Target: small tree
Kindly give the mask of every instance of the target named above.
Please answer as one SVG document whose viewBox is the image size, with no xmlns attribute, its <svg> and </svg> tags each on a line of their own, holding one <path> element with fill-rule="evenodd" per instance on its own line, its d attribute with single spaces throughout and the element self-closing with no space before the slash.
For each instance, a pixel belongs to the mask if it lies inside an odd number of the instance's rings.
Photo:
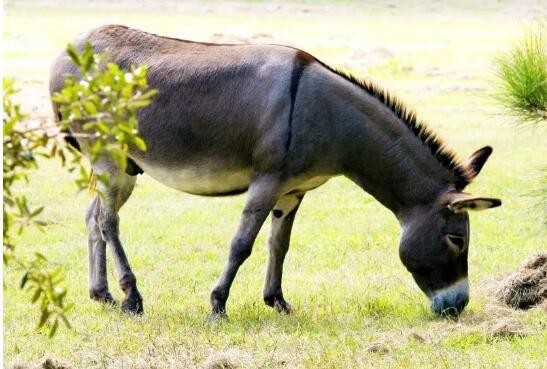
<svg viewBox="0 0 547 369">
<path fill-rule="evenodd" d="M 29 290 L 32 295 L 31 302 L 39 304 L 41 312 L 38 327 L 43 326 L 47 321 L 51 321 L 50 336 L 54 335 L 61 320 L 66 326 L 70 326 L 66 318 L 66 314 L 71 307 L 65 303 L 66 289 L 62 286 L 63 278 L 60 268 L 49 270 L 45 268 L 47 260 L 42 254 L 36 253 L 34 258 L 31 262 L 27 262 L 17 256 L 13 239 L 14 234 L 20 234 L 29 227 L 42 227 L 46 224 L 38 219 L 44 207 L 31 208 L 25 195 L 17 189 L 21 182 L 26 182 L 31 171 L 39 167 L 38 156 L 50 157 L 53 155 L 45 149 L 52 140 L 44 130 L 32 129 L 23 126 L 27 116 L 21 112 L 20 105 L 12 103 L 12 97 L 17 91 L 14 86 L 13 80 L 3 80 L 3 201 L 3 260 L 5 267 L 14 263 L 21 267 L 24 271 L 20 286 Z"/>
<path fill-rule="evenodd" d="M 509 51 L 499 56 L 496 61 L 497 67 L 497 82 L 498 92 L 496 98 L 506 109 L 519 118 L 520 121 L 536 124 L 543 123 L 547 120 L 547 55 L 545 30 L 547 26 L 547 22 L 543 21 L 537 25 L 536 30 L 531 30 Z M 538 189 L 533 194 L 538 200 L 538 206 L 543 218 L 543 224 L 547 226 L 547 167 L 540 168 Z"/>
<path fill-rule="evenodd" d="M 71 44 L 67 48 L 67 54 L 79 69 L 80 75 L 67 77 L 64 88 L 53 96 L 53 101 L 58 104 L 62 119 L 59 123 L 60 132 L 52 133 L 43 127 L 29 128 L 25 123 L 28 116 L 21 112 L 20 106 L 12 102 L 13 95 L 17 92 L 13 80 L 3 79 L 3 175 L 4 196 L 3 211 L 3 260 L 6 267 L 15 263 L 25 270 L 20 285 L 31 293 L 31 302 L 39 305 L 41 314 L 38 324 L 39 328 L 49 322 L 49 334 L 53 337 L 61 321 L 70 328 L 66 315 L 72 306 L 66 303 L 67 290 L 63 285 L 64 278 L 61 269 L 47 270 L 47 258 L 40 253 L 36 253 L 33 260 L 28 262 L 17 255 L 13 237 L 30 227 L 42 228 L 46 223 L 38 219 L 44 207 L 31 208 L 26 197 L 18 188 L 22 183 L 27 182 L 31 171 L 39 168 L 39 156 L 48 159 L 58 158 L 69 171 L 77 171 L 80 175 L 74 180 L 79 189 L 88 187 L 93 180 L 79 153 L 64 143 L 61 132 L 80 126 L 82 132 L 77 137 L 89 141 L 91 164 L 101 156 L 110 155 L 120 166 L 125 167 L 129 148 L 146 149 L 145 143 L 138 134 L 137 111 L 149 105 L 156 91 L 147 89 L 147 66 L 132 67 L 128 72 L 113 63 L 104 64 L 107 54 L 95 54 L 91 45 L 87 43 L 80 54 Z M 97 179 L 109 183 L 104 175 Z"/>
</svg>

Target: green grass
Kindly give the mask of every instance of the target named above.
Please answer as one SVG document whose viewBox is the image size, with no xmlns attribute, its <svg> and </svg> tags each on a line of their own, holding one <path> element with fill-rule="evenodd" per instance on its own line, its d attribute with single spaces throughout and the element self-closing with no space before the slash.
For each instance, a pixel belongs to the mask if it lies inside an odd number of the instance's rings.
<svg viewBox="0 0 547 369">
<path fill-rule="evenodd" d="M 280 316 L 261 302 L 268 226 L 260 233 L 252 255 L 237 275 L 228 304 L 229 320 L 208 323 L 209 292 L 226 262 L 229 242 L 238 221 L 244 197 L 216 199 L 193 197 L 167 188 L 144 175 L 127 205 L 121 211 L 121 234 L 146 304 L 144 317 L 126 316 L 113 307 L 103 307 L 87 299 L 87 249 L 83 215 L 90 198 L 86 193 L 76 194 L 70 178 L 56 163 L 44 163 L 24 189 L 34 205 L 46 205 L 43 218 L 51 222 L 44 233 L 32 230 L 17 239 L 21 256 L 40 250 L 66 271 L 69 297 L 76 306 L 70 315 L 73 330 L 60 330 L 55 338 L 47 339 L 47 329 L 36 331 L 37 310 L 28 303 L 30 296 L 17 288 L 22 273 L 11 267 L 4 270 L 4 361 L 36 362 L 43 356 L 61 357 L 79 368 L 178 368 L 197 367 L 221 351 L 250 368 L 539 368 L 545 365 L 546 347 L 545 311 L 514 312 L 494 306 L 487 282 L 515 270 L 526 257 L 545 248 L 546 231 L 541 214 L 536 210 L 537 170 L 547 166 L 547 137 L 541 127 L 517 129 L 490 97 L 490 83 L 494 76 L 493 59 L 519 35 L 522 23 L 503 10 L 519 3 L 501 2 L 468 9 L 451 4 L 448 11 L 430 16 L 425 5 L 409 2 L 410 13 L 376 4 L 362 12 L 335 7 L 332 14 L 308 4 L 309 12 L 265 12 L 259 3 L 236 5 L 227 12 L 205 12 L 197 8 L 181 12 L 173 11 L 69 6 L 63 8 L 20 2 L 6 5 L 4 29 L 4 73 L 22 80 L 22 107 L 48 116 L 47 83 L 49 63 L 76 34 L 99 24 L 122 23 L 177 37 L 206 40 L 215 32 L 236 36 L 268 33 L 283 41 L 291 41 L 334 65 L 374 79 L 407 101 L 463 158 L 486 143 L 493 146 L 495 152 L 469 192 L 503 198 L 502 208 L 471 215 L 472 238 L 469 258 L 472 301 L 458 321 L 439 320 L 428 310 L 428 303 L 398 259 L 399 226 L 395 218 L 375 200 L 347 180 L 339 177 L 307 195 L 297 217 L 284 274 L 285 295 L 296 311 L 292 316 Z M 499 319 L 512 319 L 531 332 L 523 337 L 491 337 L 489 327 Z M 386 47 L 394 58 L 371 65 L 358 64 L 352 52 Z M 112 262 L 109 258 L 109 280 L 116 299 L 122 298 Z M 368 351 L 373 344 L 381 344 L 386 350 Z"/>
<path fill-rule="evenodd" d="M 547 23 L 540 23 L 535 30 L 529 30 L 523 39 L 497 59 L 499 91 L 497 97 L 501 104 L 524 121 L 536 123 L 547 121 L 547 60 L 546 35 Z"/>
</svg>

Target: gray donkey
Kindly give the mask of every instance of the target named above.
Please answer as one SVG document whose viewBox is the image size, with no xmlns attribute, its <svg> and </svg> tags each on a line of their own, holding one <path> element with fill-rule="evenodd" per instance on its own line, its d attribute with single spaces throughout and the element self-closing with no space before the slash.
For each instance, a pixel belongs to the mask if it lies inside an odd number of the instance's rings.
<svg viewBox="0 0 547 369">
<path fill-rule="evenodd" d="M 125 68 L 139 64 L 149 65 L 149 85 L 160 92 L 151 105 L 139 112 L 139 133 L 147 144 L 147 151 L 131 150 L 125 172 L 106 157 L 93 167 L 97 173 L 110 173 L 111 184 L 102 189 L 106 196 L 93 199 L 86 216 L 89 239 L 90 298 L 104 302 L 112 302 L 106 275 L 106 244 L 112 250 L 125 299 L 121 305 L 125 311 L 143 313 L 143 304 L 134 275 L 120 241 L 118 212 L 132 192 L 138 173 L 145 172 L 162 183 L 184 192 L 205 196 L 223 196 L 248 192 L 238 229 L 232 240 L 227 264 L 211 294 L 212 315 L 225 315 L 229 290 L 240 266 L 250 256 L 255 238 L 268 215 L 272 214 L 269 254 L 263 297 L 266 304 L 286 313 L 292 311 L 282 292 L 283 263 L 288 250 L 292 225 L 305 193 L 318 187 L 334 176 L 344 175 L 392 211 L 403 228 L 399 247 L 400 259 L 429 299 L 434 312 L 459 314 L 469 300 L 468 272 L 469 210 L 481 210 L 502 205 L 499 199 L 473 196 L 462 191 L 478 174 L 492 151 L 488 146 L 474 152 L 465 163 L 459 163 L 436 136 L 394 97 L 371 83 L 361 81 L 331 68 L 304 51 L 280 45 L 231 45 L 194 42 L 160 36 L 118 25 L 108 25 L 89 31 L 74 42 L 79 49 L 89 40 L 97 51 L 108 50 L 110 59 Z M 52 68 L 50 84 L 51 93 L 61 90 L 66 75 L 78 73 L 64 52 L 56 60 Z M 76 134 L 73 143 L 88 153 L 90 142 Z M 81 127 L 74 126 L 72 132 L 81 132 Z"/>
</svg>

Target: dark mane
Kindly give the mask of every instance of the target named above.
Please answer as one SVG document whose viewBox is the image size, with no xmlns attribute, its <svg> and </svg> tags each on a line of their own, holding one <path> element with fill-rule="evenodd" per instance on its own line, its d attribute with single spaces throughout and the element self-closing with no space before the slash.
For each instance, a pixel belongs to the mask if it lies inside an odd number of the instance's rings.
<svg viewBox="0 0 547 369">
<path fill-rule="evenodd" d="M 348 81 L 364 90 L 369 94 L 377 99 L 392 111 L 408 128 L 412 133 L 422 141 L 422 143 L 428 147 L 432 155 L 437 159 L 439 163 L 450 171 L 456 178 L 456 189 L 462 189 L 471 182 L 472 174 L 469 170 L 457 160 L 456 155 L 452 150 L 448 149 L 442 140 L 432 131 L 427 126 L 424 122 L 418 119 L 415 113 L 412 109 L 407 108 L 403 102 L 373 82 L 361 80 L 352 75 L 331 67 L 321 61 L 317 60 L 319 64 Z"/>
</svg>

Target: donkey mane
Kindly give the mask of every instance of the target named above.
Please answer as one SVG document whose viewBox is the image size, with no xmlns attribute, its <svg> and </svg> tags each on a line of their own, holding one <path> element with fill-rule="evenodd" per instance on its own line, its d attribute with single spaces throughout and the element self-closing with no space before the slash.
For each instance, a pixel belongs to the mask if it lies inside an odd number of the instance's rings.
<svg viewBox="0 0 547 369">
<path fill-rule="evenodd" d="M 353 75 L 332 67 L 319 60 L 315 60 L 327 69 L 355 85 L 359 87 L 378 100 L 392 111 L 406 127 L 428 147 L 431 153 L 441 165 L 448 169 L 456 178 L 456 189 L 462 189 L 472 181 L 473 173 L 458 160 L 456 154 L 450 149 L 446 145 L 423 121 L 418 119 L 414 110 L 410 109 L 398 98 L 385 89 L 373 82 L 359 79 Z"/>
</svg>

